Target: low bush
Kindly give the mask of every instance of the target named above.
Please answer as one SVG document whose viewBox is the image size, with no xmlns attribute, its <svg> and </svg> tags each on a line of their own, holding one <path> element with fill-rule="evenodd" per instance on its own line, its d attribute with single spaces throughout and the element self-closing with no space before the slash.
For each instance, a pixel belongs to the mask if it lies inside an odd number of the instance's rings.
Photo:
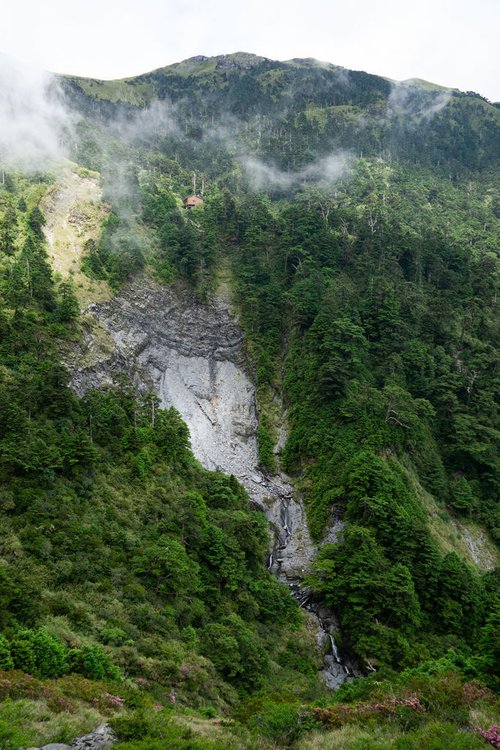
<svg viewBox="0 0 500 750">
<path fill-rule="evenodd" d="M 5 670 L 12 669 L 14 665 L 12 658 L 10 645 L 6 638 L 0 633 L 0 669 Z"/>
<path fill-rule="evenodd" d="M 249 724 L 266 738 L 283 746 L 288 747 L 299 738 L 304 729 L 301 716 L 298 705 L 290 703 L 277 703 L 269 701 L 264 703 L 260 711 L 251 717 Z"/>
<path fill-rule="evenodd" d="M 112 662 L 111 658 L 104 650 L 102 646 L 89 644 L 70 651 L 68 656 L 69 670 L 83 675 L 93 680 L 119 680 L 121 675 L 119 670 Z"/>
</svg>

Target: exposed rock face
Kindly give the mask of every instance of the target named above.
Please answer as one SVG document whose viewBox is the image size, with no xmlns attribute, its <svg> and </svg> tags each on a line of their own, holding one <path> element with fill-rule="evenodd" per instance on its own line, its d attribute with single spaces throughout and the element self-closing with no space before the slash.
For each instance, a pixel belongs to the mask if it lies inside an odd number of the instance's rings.
<svg viewBox="0 0 500 750">
<path fill-rule="evenodd" d="M 163 407 L 174 406 L 189 426 L 193 453 L 205 467 L 235 475 L 246 488 L 253 504 L 264 511 L 274 532 L 274 542 L 267 566 L 287 584 L 315 621 L 319 646 L 330 651 L 325 660 L 325 679 L 331 687 L 337 686 L 354 674 L 338 657 L 333 635 L 336 624 L 331 613 L 318 614 L 317 605 L 306 603 L 299 584 L 316 554 L 310 537 L 302 504 L 284 475 L 269 477 L 259 470 L 257 437 L 258 418 L 254 386 L 249 374 L 242 331 L 228 302 L 220 295 L 203 305 L 189 291 L 156 285 L 149 280 L 136 280 L 111 300 L 91 305 L 87 312 L 95 317 L 106 333 L 107 345 L 101 348 L 94 332 L 90 332 L 73 370 L 72 386 L 81 396 L 87 389 L 111 383 L 115 372 L 126 371 L 141 391 L 153 391 L 159 396 Z"/>
<path fill-rule="evenodd" d="M 113 373 L 126 371 L 142 391 L 153 390 L 160 398 L 163 406 L 174 406 L 188 425 L 194 454 L 205 467 L 235 475 L 246 488 L 253 502 L 264 510 L 277 534 L 277 549 L 272 562 L 273 569 L 292 579 L 303 576 L 314 555 L 314 548 L 309 535 L 302 506 L 292 495 L 292 489 L 285 476 L 266 477 L 258 468 L 258 452 L 256 434 L 258 419 L 254 386 L 248 373 L 242 332 L 229 305 L 223 298 L 215 296 L 206 304 L 201 304 L 190 292 L 156 285 L 150 281 L 138 280 L 109 301 L 91 305 L 87 311 L 95 316 L 113 340 L 115 347 L 107 352 L 94 351 L 93 364 L 75 366 L 72 386 L 81 395 L 89 388 L 112 382 Z M 91 333 L 86 342 L 87 351 L 96 346 Z M 80 361 L 89 358 L 86 350 Z"/>
</svg>

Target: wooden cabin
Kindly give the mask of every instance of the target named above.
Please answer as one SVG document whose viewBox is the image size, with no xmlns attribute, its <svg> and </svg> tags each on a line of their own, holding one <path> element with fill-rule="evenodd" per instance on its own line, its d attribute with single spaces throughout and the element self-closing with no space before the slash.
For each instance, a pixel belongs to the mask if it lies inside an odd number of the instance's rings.
<svg viewBox="0 0 500 750">
<path fill-rule="evenodd" d="M 185 209 L 190 209 L 198 206 L 203 204 L 204 202 L 202 198 L 198 196 L 193 194 L 184 199 L 183 204 Z"/>
</svg>

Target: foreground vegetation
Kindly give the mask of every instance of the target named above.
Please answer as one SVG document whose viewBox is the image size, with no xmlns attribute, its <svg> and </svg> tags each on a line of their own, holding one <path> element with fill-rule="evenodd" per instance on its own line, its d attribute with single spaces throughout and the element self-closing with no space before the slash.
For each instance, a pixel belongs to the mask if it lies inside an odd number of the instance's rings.
<svg viewBox="0 0 500 750">
<path fill-rule="evenodd" d="M 236 711 L 219 713 L 212 707 L 195 710 L 160 699 L 144 683 L 137 680 L 108 683 L 88 680 L 75 675 L 43 681 L 13 671 L 0 674 L 0 742 L 4 750 L 52 741 L 69 742 L 74 736 L 90 731 L 102 721 L 108 722 L 118 738 L 117 750 L 155 750 L 167 747 L 173 750 L 270 750 L 293 746 L 294 750 L 318 750 L 335 747 L 344 750 L 411 750 L 424 749 L 479 750 L 489 743 L 497 748 L 500 731 L 494 725 L 498 704 L 492 693 L 475 681 L 466 681 L 455 666 L 445 660 L 397 675 L 389 673 L 365 679 L 344 687 L 334 695 L 306 704 L 287 694 L 276 696 L 264 691 L 241 703 Z"/>
</svg>

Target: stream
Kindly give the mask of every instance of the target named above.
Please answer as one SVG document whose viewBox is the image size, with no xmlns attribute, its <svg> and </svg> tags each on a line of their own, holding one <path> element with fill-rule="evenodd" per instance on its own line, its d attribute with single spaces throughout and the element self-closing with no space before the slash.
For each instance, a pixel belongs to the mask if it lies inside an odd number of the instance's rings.
<svg viewBox="0 0 500 750">
<path fill-rule="evenodd" d="M 358 665 L 349 655 L 341 652 L 335 639 L 335 633 L 339 632 L 338 622 L 334 613 L 327 607 L 315 599 L 312 591 L 308 587 L 304 586 L 302 578 L 289 578 L 286 571 L 282 569 L 289 543 L 293 543 L 295 530 L 290 507 L 294 502 L 291 495 L 281 496 L 279 517 L 281 525 L 279 529 L 275 531 L 275 543 L 269 555 L 267 567 L 284 583 L 289 587 L 291 593 L 298 602 L 300 607 L 305 610 L 315 630 L 318 648 L 324 655 L 324 661 L 321 673 L 325 682 L 330 689 L 335 690 L 344 683 L 363 674 Z"/>
</svg>

